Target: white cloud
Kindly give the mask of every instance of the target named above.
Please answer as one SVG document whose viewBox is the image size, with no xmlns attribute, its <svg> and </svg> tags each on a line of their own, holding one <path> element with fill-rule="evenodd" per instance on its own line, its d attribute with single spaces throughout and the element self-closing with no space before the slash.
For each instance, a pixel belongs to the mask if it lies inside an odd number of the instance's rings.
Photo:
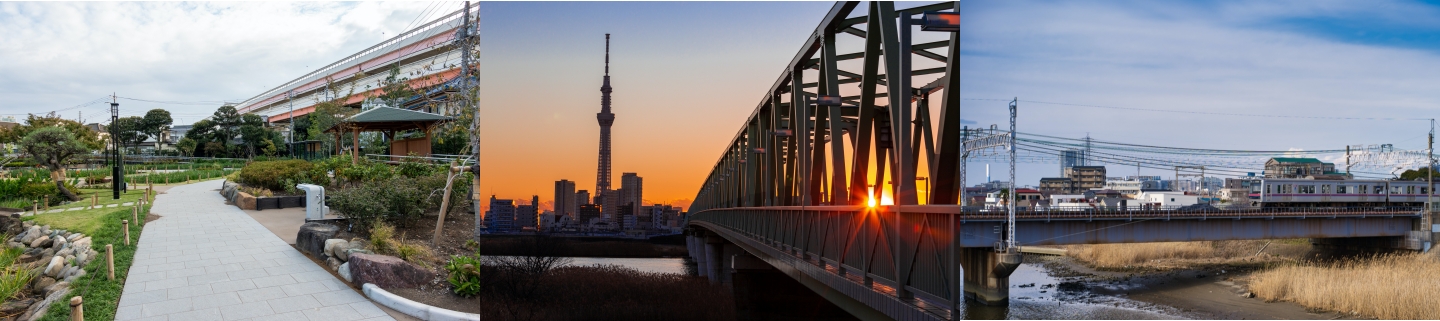
<svg viewBox="0 0 1440 321">
<path fill-rule="evenodd" d="M 430 3 L 408 2 L 312 3 L 249 2 L 245 3 L 172 3 L 168 2 L 78 3 L 23 3 L 0 3 L 0 55 L 0 114 L 18 114 L 67 108 L 116 91 L 119 96 L 172 101 L 211 101 L 244 99 L 402 32 Z M 140 113 L 153 108 L 166 108 L 189 121 L 195 121 L 218 106 L 181 106 L 122 101 L 122 113 Z M 106 106 L 97 105 L 63 113 L 72 118 L 78 110 L 100 115 Z M 460 3 L 436 3 L 447 11 L 459 10 Z"/>
</svg>

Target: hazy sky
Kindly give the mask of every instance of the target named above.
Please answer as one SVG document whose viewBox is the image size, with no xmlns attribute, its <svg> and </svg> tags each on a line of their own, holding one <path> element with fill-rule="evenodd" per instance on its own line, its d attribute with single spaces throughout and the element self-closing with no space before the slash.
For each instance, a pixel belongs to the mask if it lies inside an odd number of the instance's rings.
<svg viewBox="0 0 1440 321">
<path fill-rule="evenodd" d="M 1021 102 L 1020 131 L 1142 144 L 1206 148 L 1279 150 L 1343 148 L 1347 144 L 1392 143 L 1403 149 L 1424 148 L 1427 121 L 1324 119 L 1299 117 L 1433 118 L 1440 109 L 1440 4 L 1408 1 L 964 1 L 962 15 L 963 117 L 982 126 L 1006 120 L 1004 99 L 1208 113 L 1173 113 Z M 553 180 L 570 179 L 581 189 L 594 190 L 599 101 L 605 33 L 612 33 L 611 71 L 614 94 L 614 183 L 624 171 L 644 176 L 646 200 L 664 202 L 692 197 L 710 166 L 832 3 L 827 2 L 645 3 L 485 2 L 481 6 L 484 192 L 506 198 L 551 197 Z M 388 38 L 410 26 L 429 7 L 459 8 L 459 3 L 0 3 L 0 116 L 69 108 L 117 91 L 123 97 L 185 102 L 239 101 Z M 123 113 L 136 115 L 151 108 L 168 108 L 187 123 L 209 114 L 216 105 L 169 105 L 121 100 Z M 1054 164 L 1021 165 L 1021 184 L 1056 175 Z M 62 111 L 65 117 L 106 113 L 101 104 Z M 981 181 L 984 166 L 972 166 L 971 184 Z M 1218 114 L 1280 115 L 1297 117 L 1232 116 Z M 1133 173 L 1133 167 L 1115 167 L 1117 173 Z M 992 164 L 997 179 L 1006 168 Z"/>
</svg>

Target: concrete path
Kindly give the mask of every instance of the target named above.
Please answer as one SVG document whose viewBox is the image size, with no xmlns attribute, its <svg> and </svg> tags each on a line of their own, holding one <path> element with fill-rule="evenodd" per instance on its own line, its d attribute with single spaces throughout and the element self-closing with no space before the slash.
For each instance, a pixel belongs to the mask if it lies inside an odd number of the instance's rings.
<svg viewBox="0 0 1440 321">
<path fill-rule="evenodd" d="M 119 320 L 394 320 L 381 309 L 283 241 L 238 208 L 226 204 L 218 192 L 222 181 L 214 180 L 193 184 L 176 186 L 157 196 L 152 212 L 163 217 L 145 226 L 115 317 Z"/>
</svg>

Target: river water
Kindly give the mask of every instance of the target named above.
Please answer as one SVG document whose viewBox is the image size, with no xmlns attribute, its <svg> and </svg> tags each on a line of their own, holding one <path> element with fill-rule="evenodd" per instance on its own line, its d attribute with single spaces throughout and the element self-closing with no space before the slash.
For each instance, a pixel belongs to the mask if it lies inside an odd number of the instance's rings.
<svg viewBox="0 0 1440 321">
<path fill-rule="evenodd" d="M 1135 301 L 1119 297 L 1090 293 L 1080 280 L 1054 277 L 1042 263 L 1028 260 L 1011 275 L 1010 303 L 1008 307 L 991 307 L 975 304 L 967 304 L 964 319 L 1185 319 L 1184 314 L 1173 308 Z M 583 266 L 600 264 L 605 265 L 620 265 L 646 272 L 686 274 L 694 275 L 694 271 L 687 270 L 685 259 L 679 258 L 614 258 L 574 257 L 569 264 Z"/>
</svg>

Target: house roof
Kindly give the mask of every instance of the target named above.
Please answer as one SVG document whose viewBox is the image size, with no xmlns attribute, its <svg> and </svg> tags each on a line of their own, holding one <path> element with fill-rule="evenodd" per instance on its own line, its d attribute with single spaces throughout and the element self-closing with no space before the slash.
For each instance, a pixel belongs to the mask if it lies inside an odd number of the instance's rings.
<svg viewBox="0 0 1440 321">
<path fill-rule="evenodd" d="M 418 111 L 388 107 L 377 107 L 359 113 L 346 120 L 347 122 L 358 123 L 400 122 L 429 121 L 438 121 L 453 120 L 453 117 Z"/>
<path fill-rule="evenodd" d="M 1273 161 L 1280 163 L 1322 163 L 1318 159 L 1314 158 L 1272 158 Z"/>
<path fill-rule="evenodd" d="M 453 117 L 418 111 L 388 107 L 377 107 L 359 113 L 346 119 L 341 123 L 326 130 L 331 131 L 337 130 L 343 126 L 349 126 L 364 131 L 373 131 L 419 129 L 428 128 L 429 125 L 454 119 Z"/>
</svg>

